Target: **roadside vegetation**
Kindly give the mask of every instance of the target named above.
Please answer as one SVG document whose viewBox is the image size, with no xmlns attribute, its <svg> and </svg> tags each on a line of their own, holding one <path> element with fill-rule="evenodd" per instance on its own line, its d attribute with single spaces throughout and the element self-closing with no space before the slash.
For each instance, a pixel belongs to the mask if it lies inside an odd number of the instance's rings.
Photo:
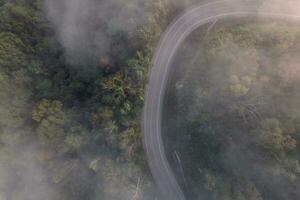
<svg viewBox="0 0 300 200">
<path fill-rule="evenodd" d="M 0 146 L 0 200 L 34 200 L 49 199 L 53 200 L 124 199 L 156 199 L 155 189 L 147 168 L 146 158 L 142 150 L 140 121 L 144 97 L 144 89 L 150 65 L 153 49 L 167 21 L 169 13 L 165 1 L 154 1 L 147 6 L 149 14 L 147 21 L 138 27 L 136 31 L 131 33 L 116 31 L 112 29 L 103 30 L 115 43 L 112 49 L 101 55 L 91 55 L 89 60 L 81 61 L 75 67 L 67 61 L 65 51 L 58 40 L 57 35 L 44 12 L 43 1 L 35 0 L 21 1 L 0 0 L 0 9 Z M 104 22 L 98 26 L 109 27 Z"/>
<path fill-rule="evenodd" d="M 111 47 L 98 54 L 90 49 L 73 49 L 76 53 L 84 51 L 84 56 L 79 54 L 70 63 L 70 57 L 45 11 L 44 0 L 0 0 L 0 200 L 157 200 L 159 195 L 149 172 L 141 140 L 141 116 L 144 99 L 144 92 L 154 50 L 163 31 L 186 1 L 152 0 L 144 4 L 143 11 L 147 14 L 143 23 L 137 23 L 133 32 L 117 29 L 119 24 L 106 21 L 97 21 L 97 28 L 101 26 L 101 33 L 113 41 Z M 230 200 L 289 200 L 299 199 L 299 178 L 300 100 L 299 45 L 300 29 L 294 24 L 246 21 L 247 23 L 225 23 L 221 26 L 211 24 L 192 34 L 178 55 L 172 89 L 168 91 L 167 106 L 167 127 L 165 142 L 171 163 L 189 199 Z"/>
<path fill-rule="evenodd" d="M 300 29 L 297 24 L 281 22 L 248 20 L 239 22 L 218 22 L 212 26 L 194 32 L 183 47 L 182 52 L 178 53 L 177 65 L 178 69 L 167 101 L 168 107 L 166 115 L 170 117 L 166 121 L 168 133 L 166 137 L 175 139 L 168 142 L 169 147 L 169 157 L 187 194 L 193 199 L 254 200 L 292 200 L 299 199 L 300 164 L 299 159 L 300 151 L 299 147 L 300 133 L 300 68 L 299 64 L 300 42 Z"/>
</svg>

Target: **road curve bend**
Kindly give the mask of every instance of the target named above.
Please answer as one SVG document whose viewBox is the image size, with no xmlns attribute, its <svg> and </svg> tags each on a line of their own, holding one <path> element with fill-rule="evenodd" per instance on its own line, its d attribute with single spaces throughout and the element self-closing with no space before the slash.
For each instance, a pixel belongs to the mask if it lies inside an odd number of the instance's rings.
<svg viewBox="0 0 300 200">
<path fill-rule="evenodd" d="M 153 65 L 150 76 L 149 82 L 146 89 L 145 106 L 144 104 L 142 125 L 143 131 L 143 143 L 151 172 L 156 183 L 162 194 L 164 200 L 186 200 L 185 196 L 182 190 L 178 184 L 171 168 L 167 160 L 164 149 L 161 132 L 162 107 L 171 64 L 178 48 L 191 32 L 203 25 L 220 19 L 233 18 L 240 18 L 244 17 L 257 16 L 276 19 L 286 19 L 299 21 L 299 16 L 291 15 L 288 13 L 275 12 L 270 11 L 266 12 L 257 9 L 254 2 L 250 0 L 245 0 L 241 2 L 237 0 L 226 0 L 206 4 L 204 5 L 197 5 L 183 13 L 182 15 L 175 19 L 167 29 L 160 41 L 155 53 L 153 60 Z"/>
</svg>

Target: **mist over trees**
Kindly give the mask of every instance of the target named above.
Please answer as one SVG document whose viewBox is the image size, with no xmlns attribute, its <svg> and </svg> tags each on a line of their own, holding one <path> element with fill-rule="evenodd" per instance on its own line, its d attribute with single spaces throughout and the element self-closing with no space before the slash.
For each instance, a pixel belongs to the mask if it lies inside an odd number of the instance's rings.
<svg viewBox="0 0 300 200">
<path fill-rule="evenodd" d="M 140 118 L 144 97 L 144 90 L 153 49 L 165 25 L 169 14 L 165 1 L 156 1 L 142 7 L 149 12 L 143 21 L 131 21 L 132 27 L 129 31 L 125 15 L 120 22 L 117 18 L 112 22 L 107 20 L 117 12 L 129 13 L 128 9 L 123 7 L 124 1 L 104 1 L 95 7 L 96 1 L 41 1 L 37 0 L 17 1 L 1 0 L 0 5 L 0 97 L 0 200 L 32 200 L 121 199 L 152 199 L 157 197 L 154 185 L 150 178 L 141 142 Z M 105 10 L 104 2 L 107 8 L 112 5 L 110 16 L 101 16 Z M 58 25 L 67 25 L 70 30 L 63 30 Z M 109 46 L 102 45 L 103 40 L 110 40 Z M 68 21 L 61 24 L 53 17 Z M 138 20 L 144 16 L 134 16 Z M 75 6 L 73 10 L 66 6 Z M 69 13 L 69 9 L 78 13 Z M 101 8 L 100 13 L 94 13 Z M 82 16 L 77 14 L 83 12 Z M 101 35 L 102 40 L 98 40 Z"/>
<path fill-rule="evenodd" d="M 52 0 L 0 0 L 0 200 L 148 200 L 159 199 L 159 195 L 149 172 L 141 140 L 141 116 L 144 99 L 144 91 L 151 64 L 152 55 L 159 39 L 166 27 L 177 14 L 192 3 L 202 2 L 197 0 Z M 174 106 L 172 122 L 176 121 L 176 126 L 167 131 L 165 143 L 172 155 L 171 161 L 188 197 L 192 199 L 297 199 L 299 195 L 299 101 L 299 78 L 297 70 L 300 30 L 295 25 L 250 23 L 245 25 L 236 25 L 214 30 L 207 34 L 211 26 L 204 27 L 204 34 L 198 37 L 196 33 L 191 37 L 189 45 L 183 47 L 179 63 L 188 66 L 181 74 L 170 97 L 174 97 L 170 106 Z M 208 40 L 199 42 L 203 37 Z"/>
<path fill-rule="evenodd" d="M 200 30 L 195 31 L 183 46 L 175 62 L 178 68 L 174 75 L 174 80 L 170 87 L 172 91 L 165 104 L 167 105 L 165 122 L 167 134 L 166 138 L 175 138 L 172 140 L 166 139 L 169 157 L 187 194 L 193 199 L 235 199 L 272 200 L 287 199 L 294 200 L 300 198 L 299 138 L 300 108 L 300 74 L 299 57 L 300 47 L 299 43 L 300 29 L 297 24 L 282 22 L 246 20 L 239 22 L 227 22 L 221 21 Z"/>
</svg>

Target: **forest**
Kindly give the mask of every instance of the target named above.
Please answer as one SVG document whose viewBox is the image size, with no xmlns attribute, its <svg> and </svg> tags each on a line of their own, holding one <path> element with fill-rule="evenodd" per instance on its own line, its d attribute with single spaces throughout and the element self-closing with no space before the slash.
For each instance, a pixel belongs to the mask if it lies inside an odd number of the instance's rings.
<svg viewBox="0 0 300 200">
<path fill-rule="evenodd" d="M 299 24 L 286 21 L 279 21 L 256 19 L 221 21 L 213 23 L 208 27 L 196 30 L 187 40 L 178 54 L 176 61 L 177 69 L 173 72 L 174 76 L 166 102 L 165 116 L 166 136 L 169 159 L 182 185 L 190 199 L 231 200 L 295 200 L 300 198 L 300 149 L 299 145 L 300 135 L 300 73 L 299 59 L 300 45 L 299 41 L 300 35 Z M 167 139 L 173 137 L 171 141 Z"/>
<path fill-rule="evenodd" d="M 166 1 L 154 1 L 143 8 L 149 13 L 143 23 L 137 23 L 132 31 L 128 31 L 116 26 L 105 18 L 89 25 L 91 29 L 100 26 L 102 34 L 114 41 L 105 51 L 98 51 L 88 42 L 86 47 L 77 47 L 73 52 L 66 48 L 55 27 L 55 22 L 47 12 L 44 1 L 36 0 L 0 0 L 0 92 L 0 200 L 42 200 L 135 199 L 156 199 L 156 190 L 149 173 L 141 142 L 140 120 L 144 98 L 144 90 L 153 49 L 167 21 L 169 14 Z M 68 35 L 77 35 L 72 32 Z"/>
<path fill-rule="evenodd" d="M 162 34 L 173 18 L 192 2 L 201 2 L 201 0 L 49 0 L 0 0 L 0 200 L 157 200 L 161 198 L 149 171 L 142 143 L 141 121 L 145 90 L 154 51 Z M 166 98 L 166 122 L 165 144 L 170 162 L 188 199 L 229 200 L 297 200 L 300 196 L 300 169 L 299 158 L 300 120 L 299 51 L 300 28 L 296 23 L 244 21 L 209 24 L 194 32 L 187 40 L 178 54 L 172 84 Z"/>
</svg>

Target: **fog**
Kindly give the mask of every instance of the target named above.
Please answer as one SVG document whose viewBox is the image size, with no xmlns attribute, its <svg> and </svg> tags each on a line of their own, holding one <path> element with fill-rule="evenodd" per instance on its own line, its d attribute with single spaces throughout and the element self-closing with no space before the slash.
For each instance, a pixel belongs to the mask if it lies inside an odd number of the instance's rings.
<svg viewBox="0 0 300 200">
<path fill-rule="evenodd" d="M 145 24 L 151 14 L 147 8 L 149 0 L 44 0 L 44 10 L 58 39 L 64 50 L 66 60 L 70 66 L 79 69 L 83 73 L 97 66 L 100 59 L 107 56 L 114 63 L 110 55 L 111 50 L 117 47 L 124 47 L 114 40 L 116 38 L 120 39 L 118 33 L 133 35 Z M 37 153 L 40 147 L 35 140 L 33 133 L 26 121 L 9 114 L 15 112 L 21 113 L 26 112 L 33 106 L 28 95 L 29 91 L 25 83 L 24 87 L 12 87 L 8 85 L 1 86 L 5 91 L 1 93 L 2 101 L 0 107 L 0 120 L 4 127 L 1 131 L 15 135 L 10 138 L 0 137 L 1 146 L 0 163 L 0 200 L 57 200 L 64 188 L 63 184 L 56 185 L 49 181 L 49 166 L 42 166 L 39 160 L 41 156 Z M 143 188 L 145 174 L 138 172 L 132 176 L 133 180 L 127 177 L 128 166 L 120 166 L 115 160 L 104 155 L 97 161 L 93 155 L 81 154 L 79 158 L 71 161 L 77 166 L 66 173 L 71 176 L 67 184 L 74 185 L 73 189 L 74 197 L 84 199 L 99 199 L 98 194 L 88 194 L 91 196 L 85 196 L 77 190 L 85 187 L 92 182 L 95 186 L 104 188 L 112 193 L 118 193 L 118 197 L 124 200 L 134 200 L 143 199 L 143 195 L 157 197 L 157 193 L 152 191 L 146 191 L 148 185 Z M 278 10 L 293 14 L 300 14 L 300 0 L 267 0 L 257 2 L 261 11 L 271 11 Z M 239 154 L 247 141 L 243 141 L 238 145 L 232 143 L 224 153 L 224 164 L 231 169 L 237 169 L 249 166 L 251 161 L 247 160 L 242 164 L 236 159 L 245 156 Z M 282 75 L 287 80 L 298 80 L 300 76 L 300 68 L 298 70 L 299 56 L 296 54 L 284 56 L 278 69 L 283 71 Z M 256 171 L 246 173 L 242 172 L 236 175 L 252 176 L 252 173 L 258 173 L 262 184 L 272 184 L 273 188 L 281 192 L 286 188 L 282 180 L 274 179 L 270 182 L 269 170 L 272 166 L 258 165 Z M 113 180 L 113 173 L 125 175 L 128 179 L 124 180 L 119 180 L 117 185 L 113 185 L 110 178 L 100 183 L 94 172 L 101 171 L 110 174 Z M 203 2 L 200 0 L 169 0 L 169 4 L 180 11 L 190 7 L 194 3 Z M 217 87 L 222 84 L 221 74 L 215 73 L 214 78 Z M 15 101 L 22 101 L 29 103 L 14 109 Z M 10 93 L 15 90 L 20 100 Z M 287 103 L 295 103 L 294 109 L 298 108 L 297 102 L 291 101 Z M 242 48 L 235 51 L 249 53 Z M 246 158 L 253 156 L 250 151 Z M 16 197 L 15 190 L 21 195 Z M 227 44 L 231 46 L 240 46 L 235 44 Z M 187 51 L 195 51 L 187 47 Z M 280 68 L 284 63 L 287 67 Z M 57 160 L 64 161 L 63 157 Z M 127 50 L 121 49 L 121 53 Z M 13 110 L 7 111 L 7 107 Z M 94 160 L 93 165 L 89 165 Z M 11 168 L 12 164 L 16 168 Z M 300 187 L 298 182 L 297 189 Z M 88 180 L 92 177 L 92 181 Z"/>
<path fill-rule="evenodd" d="M 119 41 L 114 41 L 116 34 L 120 33 L 130 34 L 137 30 L 137 28 L 145 22 L 147 15 L 145 8 L 146 1 L 142 0 L 84 0 L 45 0 L 45 10 L 57 33 L 61 43 L 65 49 L 68 61 L 73 65 L 84 65 L 88 62 L 96 65 L 102 55 L 104 56 L 110 52 L 113 45 Z"/>
<path fill-rule="evenodd" d="M 271 162 L 272 156 L 258 148 L 259 145 L 271 145 L 279 137 L 285 138 L 285 145 L 275 147 L 290 153 L 290 148 L 296 151 L 298 132 L 293 129 L 288 132 L 284 127 L 289 126 L 286 121 L 297 118 L 299 113 L 299 89 L 294 88 L 300 81 L 298 56 L 299 50 L 298 24 L 288 23 L 284 21 L 278 22 L 254 19 L 250 20 L 237 20 L 233 23 L 226 20 L 220 20 L 200 28 L 190 36 L 179 51 L 173 65 L 172 79 L 166 97 L 164 119 L 165 130 L 167 134 L 164 139 L 167 145 L 168 156 L 186 193 L 195 193 L 189 198 L 194 199 L 220 199 L 217 193 L 219 187 L 225 190 L 227 186 L 222 187 L 218 181 L 227 184 L 226 177 L 229 173 L 233 181 L 238 183 L 241 191 L 251 196 L 239 198 L 254 199 L 296 199 L 300 197 L 296 161 L 289 160 L 289 169 L 281 166 L 283 161 Z M 258 195 L 255 187 L 250 184 L 246 187 L 243 182 L 249 180 L 255 182 L 257 187 L 263 187 L 262 196 Z M 279 87 L 285 87 L 280 84 L 295 85 L 294 87 L 287 87 L 284 93 Z M 182 165 L 173 156 L 180 154 Z M 216 176 L 211 175 L 220 168 L 222 172 Z M 262 23 L 259 27 L 251 26 L 251 23 Z M 239 124 L 239 119 L 243 119 L 244 127 Z M 249 112 L 242 109 L 249 104 Z M 282 94 L 279 100 L 272 96 Z M 238 197 L 225 196 L 229 199 L 238 199 Z M 241 27 L 234 32 L 235 25 Z M 271 112 L 282 112 L 277 116 Z M 205 189 L 201 189 L 199 182 L 203 184 Z M 272 130 L 273 125 L 278 132 Z M 239 132 L 237 137 L 231 136 Z M 196 165 L 196 159 L 201 160 Z M 208 196 L 209 192 L 216 194 Z M 284 121 L 274 120 L 273 117 Z M 260 131 L 261 126 L 266 130 Z M 219 30 L 219 36 L 215 33 Z M 272 81 L 278 81 L 278 85 Z M 210 166 L 207 171 L 206 165 Z M 295 166 L 295 171 L 291 170 Z M 291 174 L 295 173 L 295 177 Z"/>
</svg>

